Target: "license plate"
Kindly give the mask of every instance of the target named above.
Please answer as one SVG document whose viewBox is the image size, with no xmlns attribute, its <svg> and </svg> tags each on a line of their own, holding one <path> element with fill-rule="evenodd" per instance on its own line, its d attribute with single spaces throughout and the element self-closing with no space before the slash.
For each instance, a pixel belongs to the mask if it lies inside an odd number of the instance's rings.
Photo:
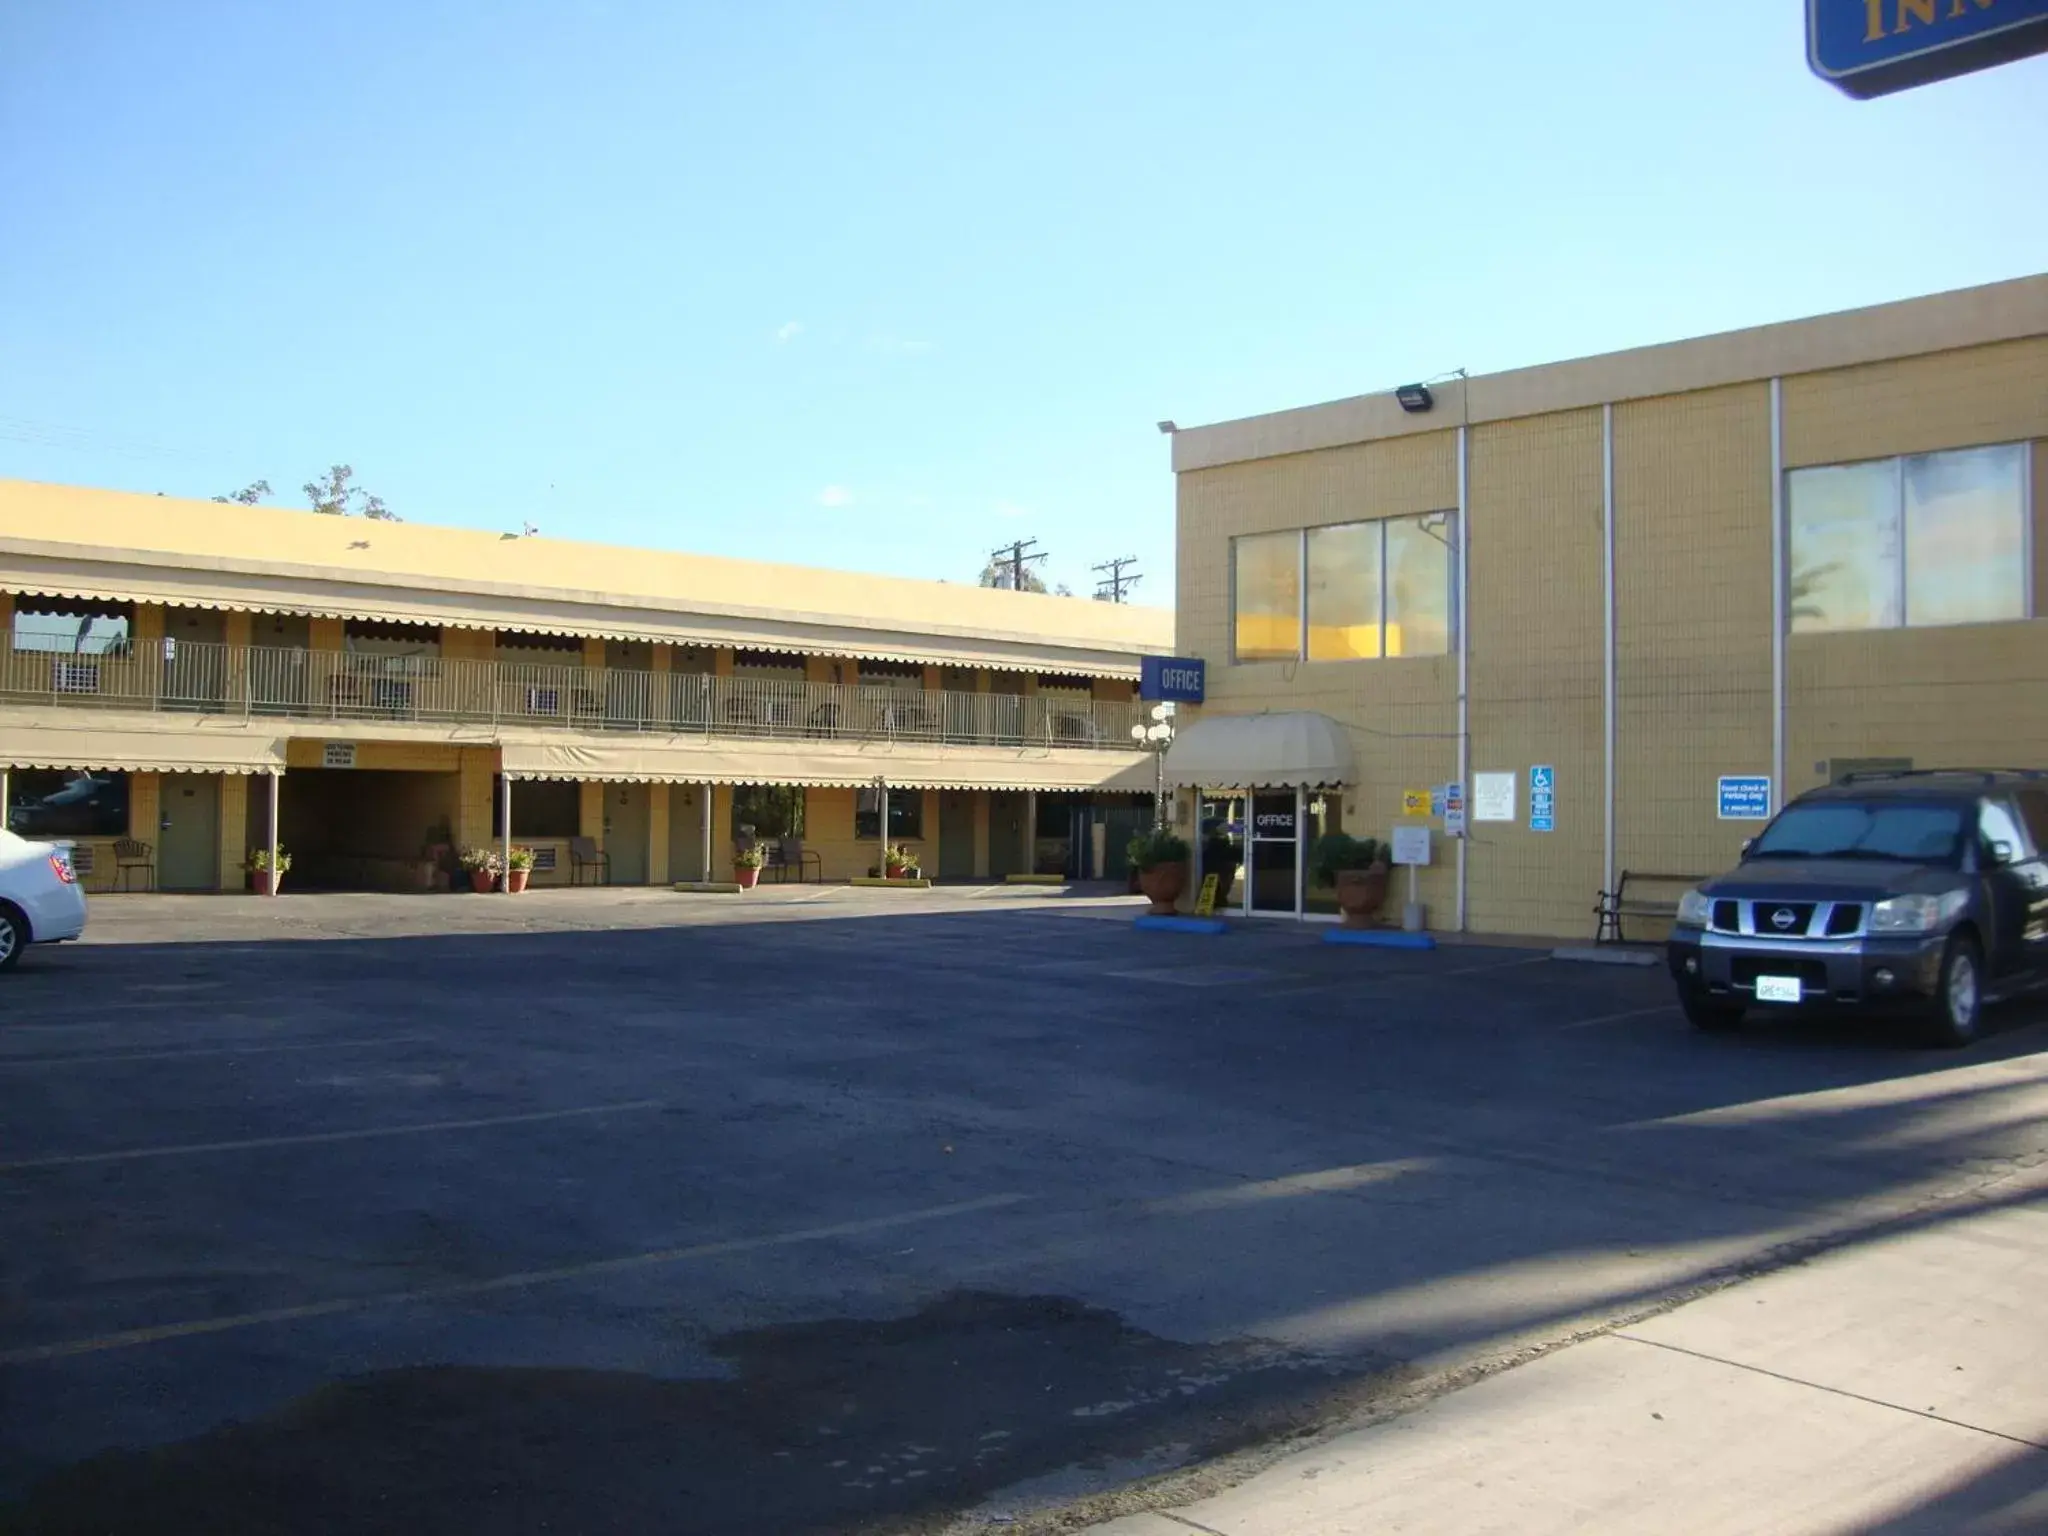
<svg viewBox="0 0 2048 1536">
<path fill-rule="evenodd" d="M 1755 983 L 1755 996 L 1758 1002 L 1784 1003 L 1799 1003 L 1802 999 L 1802 982 L 1796 977 L 1759 976 Z"/>
</svg>

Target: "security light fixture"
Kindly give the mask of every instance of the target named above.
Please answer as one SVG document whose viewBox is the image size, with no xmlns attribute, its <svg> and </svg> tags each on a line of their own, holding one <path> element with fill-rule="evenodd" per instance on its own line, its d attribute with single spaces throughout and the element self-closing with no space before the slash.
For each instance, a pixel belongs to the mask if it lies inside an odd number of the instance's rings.
<svg viewBox="0 0 2048 1536">
<path fill-rule="evenodd" d="M 1158 421 L 1157 426 L 1160 433 L 1166 435 L 1172 435 L 1178 431 L 1177 424 L 1169 419 Z"/>
<path fill-rule="evenodd" d="M 1426 384 L 1417 383 L 1400 386 L 1394 393 L 1403 410 L 1410 413 L 1422 413 L 1431 410 L 1434 403 L 1433 394 Z"/>
</svg>

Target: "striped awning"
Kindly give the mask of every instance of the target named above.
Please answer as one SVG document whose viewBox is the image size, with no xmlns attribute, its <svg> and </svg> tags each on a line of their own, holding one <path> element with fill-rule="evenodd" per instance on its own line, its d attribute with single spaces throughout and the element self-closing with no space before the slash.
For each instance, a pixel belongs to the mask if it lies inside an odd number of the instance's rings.
<svg viewBox="0 0 2048 1536">
<path fill-rule="evenodd" d="M 111 728 L 89 719 L 72 721 L 0 724 L 0 767 L 243 774 L 283 771 L 285 765 L 284 741 L 274 731 L 249 727 L 238 722 L 168 728 Z"/>
<path fill-rule="evenodd" d="M 657 742 L 582 743 L 557 739 L 507 740 L 502 745 L 503 770 L 513 778 L 635 782 L 784 784 L 823 787 L 862 787 L 881 780 L 904 788 L 1148 792 L 1154 788 L 1154 765 L 1148 755 L 1121 751 L 976 748 L 951 749 L 934 744 L 774 741 L 731 742 L 688 736 Z"/>
</svg>

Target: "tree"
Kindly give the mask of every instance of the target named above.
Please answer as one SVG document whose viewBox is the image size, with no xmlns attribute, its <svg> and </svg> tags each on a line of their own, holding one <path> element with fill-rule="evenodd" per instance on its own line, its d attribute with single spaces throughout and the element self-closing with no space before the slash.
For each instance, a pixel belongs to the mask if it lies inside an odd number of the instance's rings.
<svg viewBox="0 0 2048 1536">
<path fill-rule="evenodd" d="M 218 503 L 229 503 L 253 506 L 272 495 L 272 488 L 267 479 L 258 479 L 238 491 L 225 496 L 216 496 L 211 499 Z"/>
<path fill-rule="evenodd" d="M 389 510 L 381 498 L 367 493 L 353 483 L 354 471 L 348 464 L 332 465 L 324 480 L 309 481 L 302 488 L 315 512 L 327 515 L 346 516 L 355 510 L 369 520 L 399 521 L 398 517 Z"/>
<path fill-rule="evenodd" d="M 1009 590 L 1017 589 L 1013 579 L 1013 567 L 1007 562 L 991 558 L 980 575 L 979 583 L 982 587 Z M 1043 579 L 1027 565 L 1023 570 L 1021 590 L 1033 593 L 1044 593 L 1048 590 Z"/>
</svg>

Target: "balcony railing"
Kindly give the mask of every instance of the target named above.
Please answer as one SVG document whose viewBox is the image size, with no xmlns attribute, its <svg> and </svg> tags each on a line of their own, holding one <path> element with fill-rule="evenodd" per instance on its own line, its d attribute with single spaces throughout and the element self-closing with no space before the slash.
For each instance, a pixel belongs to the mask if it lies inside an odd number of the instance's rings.
<svg viewBox="0 0 2048 1536">
<path fill-rule="evenodd" d="M 439 722 L 755 738 L 897 740 L 950 744 L 1132 750 L 1131 727 L 1144 719 L 1140 704 L 1055 696 L 937 691 L 615 669 L 521 661 L 480 661 L 177 642 L 96 655 L 0 647 L 0 702 L 300 719 Z"/>
</svg>

